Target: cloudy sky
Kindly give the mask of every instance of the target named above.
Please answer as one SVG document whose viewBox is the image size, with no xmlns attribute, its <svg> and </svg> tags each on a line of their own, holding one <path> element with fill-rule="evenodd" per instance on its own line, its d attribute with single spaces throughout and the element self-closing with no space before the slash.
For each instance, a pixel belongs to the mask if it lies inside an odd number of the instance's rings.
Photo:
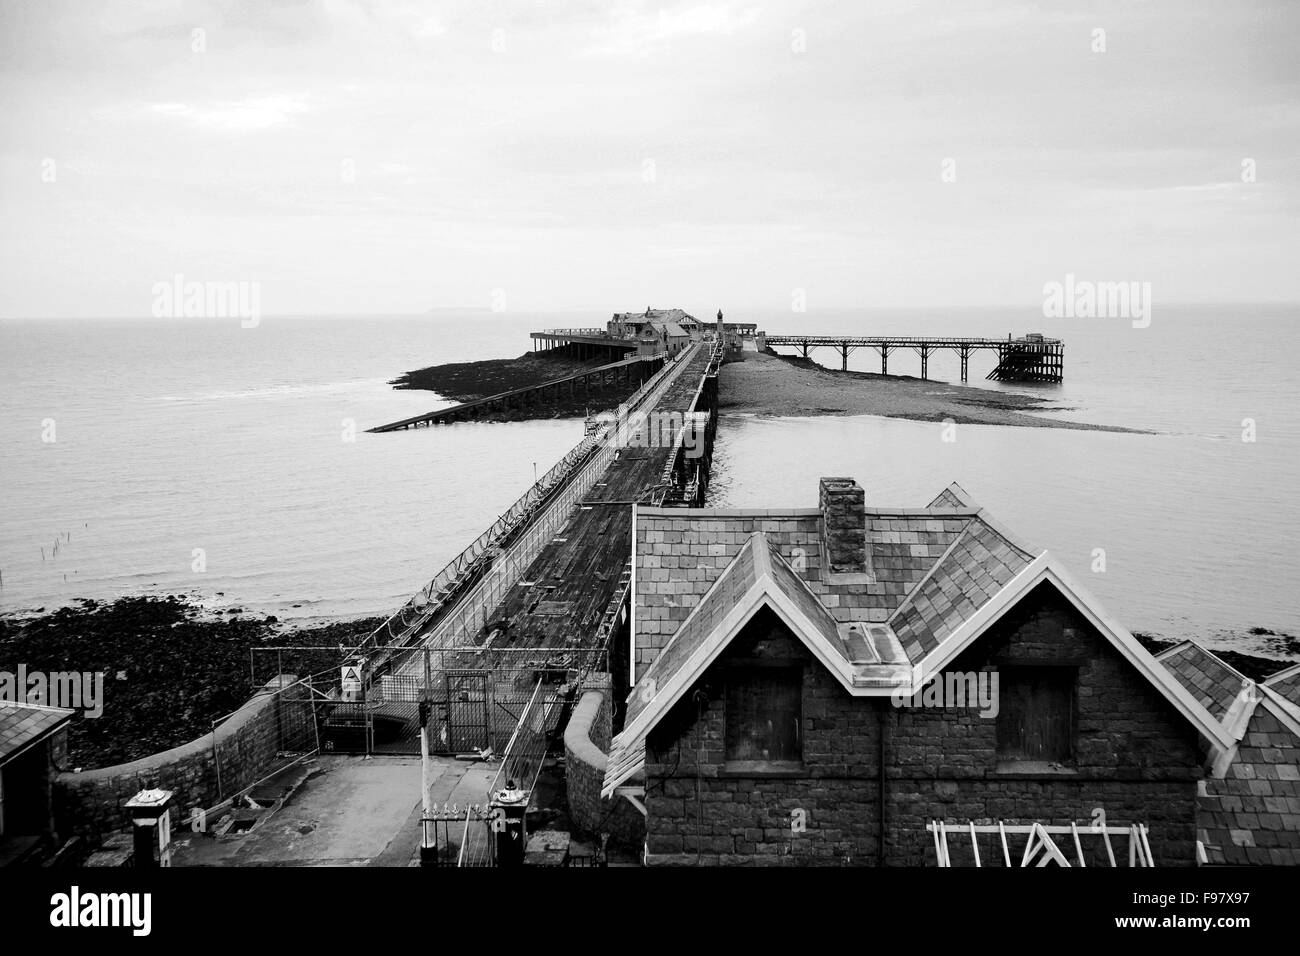
<svg viewBox="0 0 1300 956">
<path fill-rule="evenodd" d="M 367 2 L 0 0 L 0 316 L 147 315 L 156 281 L 259 281 L 264 313 L 386 313 L 489 304 L 498 289 L 511 309 L 628 308 L 684 302 L 783 307 L 801 289 L 811 307 L 1038 303 L 1045 282 L 1065 277 L 1151 282 L 1163 302 L 1300 301 L 1300 3 L 1278 2 L 967 3 L 821 2 Z"/>
</svg>

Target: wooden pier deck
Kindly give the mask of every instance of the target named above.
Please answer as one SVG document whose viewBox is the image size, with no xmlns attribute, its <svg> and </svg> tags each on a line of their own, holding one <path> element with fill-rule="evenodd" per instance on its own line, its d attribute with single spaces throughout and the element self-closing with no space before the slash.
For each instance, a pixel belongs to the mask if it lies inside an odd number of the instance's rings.
<svg viewBox="0 0 1300 956">
<path fill-rule="evenodd" d="M 623 583 L 631 549 L 633 502 L 657 502 L 665 489 L 664 475 L 678 453 L 672 442 L 649 442 L 645 448 L 634 442 L 621 449 L 528 566 L 518 582 L 505 589 L 496 605 L 481 618 L 485 623 L 474 632 L 452 635 L 458 666 L 474 666 L 475 655 L 488 659 L 517 648 L 539 653 L 575 649 L 591 650 L 609 606 Z M 713 346 L 701 342 L 679 358 L 675 374 L 650 412 L 683 420 L 703 392 L 713 359 Z M 408 639 L 404 647 L 426 646 L 439 629 L 439 617 Z M 419 674 L 421 655 L 416 654 L 397 668 L 400 673 Z"/>
<path fill-rule="evenodd" d="M 993 338 L 926 336 L 844 336 L 767 334 L 766 346 L 798 347 L 803 358 L 808 360 L 811 349 L 829 347 L 841 352 L 842 370 L 848 371 L 848 355 L 862 347 L 875 349 L 881 356 L 881 374 L 888 374 L 889 355 L 899 349 L 912 349 L 921 359 L 921 379 L 928 379 L 929 356 L 937 350 L 950 349 L 960 356 L 961 382 L 968 381 L 969 358 L 973 352 L 985 350 L 997 353 L 999 363 L 987 377 L 994 380 L 1056 382 L 1063 381 L 1064 342 L 1034 333 L 1017 338 Z"/>
</svg>

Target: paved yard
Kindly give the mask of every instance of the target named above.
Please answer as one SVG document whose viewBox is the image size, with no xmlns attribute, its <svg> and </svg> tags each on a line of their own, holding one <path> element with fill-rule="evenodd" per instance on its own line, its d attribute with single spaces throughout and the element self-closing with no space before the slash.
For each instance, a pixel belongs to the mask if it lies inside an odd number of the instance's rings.
<svg viewBox="0 0 1300 956">
<path fill-rule="evenodd" d="M 174 835 L 174 866 L 409 866 L 418 861 L 421 767 L 418 757 L 319 756 L 282 774 L 276 784 L 297 785 L 287 803 L 247 833 L 219 836 L 192 833 L 179 825 Z M 431 793 L 436 803 L 483 803 L 498 764 L 435 758 Z"/>
</svg>

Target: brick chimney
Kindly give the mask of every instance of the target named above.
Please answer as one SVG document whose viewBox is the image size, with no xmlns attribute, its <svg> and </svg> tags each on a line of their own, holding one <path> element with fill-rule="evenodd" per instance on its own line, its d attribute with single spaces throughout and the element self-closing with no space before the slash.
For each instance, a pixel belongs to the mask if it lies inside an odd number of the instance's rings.
<svg viewBox="0 0 1300 956">
<path fill-rule="evenodd" d="M 819 482 L 819 507 L 822 513 L 821 522 L 824 554 L 827 568 L 831 573 L 846 573 L 865 574 L 869 572 L 868 562 L 865 505 L 865 494 L 863 489 L 853 478 L 822 477 Z"/>
</svg>

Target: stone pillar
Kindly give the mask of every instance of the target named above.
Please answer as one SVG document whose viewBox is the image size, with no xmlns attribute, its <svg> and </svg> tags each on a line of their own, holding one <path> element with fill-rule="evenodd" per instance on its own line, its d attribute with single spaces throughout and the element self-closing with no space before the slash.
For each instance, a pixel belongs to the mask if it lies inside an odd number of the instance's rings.
<svg viewBox="0 0 1300 956">
<path fill-rule="evenodd" d="M 851 478 L 822 477 L 819 482 L 819 507 L 822 513 L 821 519 L 823 543 L 828 570 L 833 573 L 868 573 L 868 561 L 864 489 Z"/>
<path fill-rule="evenodd" d="M 170 806 L 174 795 L 172 791 L 159 789 L 147 790 L 139 792 L 125 804 L 132 820 L 134 851 L 134 866 L 139 869 L 171 866 Z"/>
</svg>

